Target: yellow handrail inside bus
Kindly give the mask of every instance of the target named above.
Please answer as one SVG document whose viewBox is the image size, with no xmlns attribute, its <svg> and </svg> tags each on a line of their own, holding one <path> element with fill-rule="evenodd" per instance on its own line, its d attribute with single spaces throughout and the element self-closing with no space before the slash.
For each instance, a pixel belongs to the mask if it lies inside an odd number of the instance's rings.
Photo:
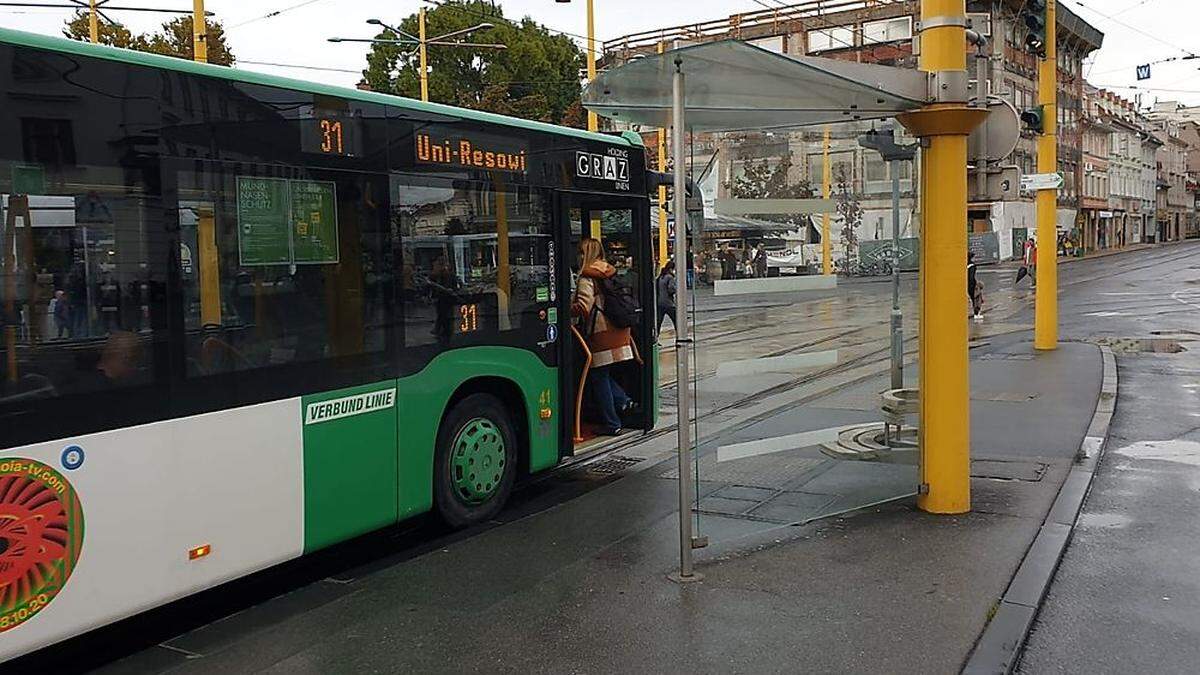
<svg viewBox="0 0 1200 675">
<path fill-rule="evenodd" d="M 573 441 L 577 443 L 584 441 L 581 432 L 581 410 L 585 384 L 587 376 L 592 360 L 592 353 L 588 347 L 586 341 L 578 330 L 574 325 L 570 325 L 571 331 L 579 343 L 585 355 L 585 361 L 581 374 L 575 402 L 574 436 Z"/>
</svg>

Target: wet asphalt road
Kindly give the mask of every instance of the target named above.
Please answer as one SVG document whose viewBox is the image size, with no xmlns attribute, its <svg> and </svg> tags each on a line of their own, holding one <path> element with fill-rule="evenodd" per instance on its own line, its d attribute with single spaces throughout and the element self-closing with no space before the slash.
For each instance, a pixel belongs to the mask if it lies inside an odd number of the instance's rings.
<svg viewBox="0 0 1200 675">
<path fill-rule="evenodd" d="M 891 289 L 887 279 L 844 279 L 836 292 L 781 294 L 752 300 L 716 298 L 702 288 L 697 303 L 697 325 L 707 346 L 700 370 L 725 359 L 764 356 L 817 337 L 852 354 L 867 353 L 885 345 Z M 1200 285 L 1188 281 L 1200 277 L 1200 245 L 1185 244 L 1066 264 L 1062 267 L 1063 338 L 1149 336 L 1152 330 L 1192 330 L 1200 340 Z M 149 632 L 142 641 L 114 631 L 109 653 L 87 663 L 92 668 L 224 615 L 242 611 L 257 602 L 326 577 L 335 581 L 344 570 L 360 565 L 384 568 L 515 521 L 596 487 L 571 479 L 551 479 L 526 490 L 496 522 L 478 530 L 448 535 L 436 527 L 418 526 L 340 548 L 326 557 L 300 561 L 298 570 L 248 580 L 242 587 L 250 590 L 244 602 L 229 604 L 222 598 L 200 599 L 201 617 L 180 620 L 171 615 L 158 636 L 143 621 L 132 629 Z M 1122 390 L 1113 431 L 1131 441 L 1113 441 L 1113 449 L 1142 440 L 1187 438 L 1190 412 L 1200 412 L 1187 383 L 1200 381 L 1200 363 L 1185 360 L 1200 352 L 1199 341 L 1195 351 L 1173 356 L 1119 356 Z M 1081 530 L 1055 585 L 1048 608 L 1043 612 L 1043 628 L 1030 644 L 1025 672 L 1090 670 L 1072 667 L 1074 657 L 1062 649 L 1090 650 L 1101 643 L 1117 646 L 1095 625 L 1097 634 L 1085 633 L 1080 623 L 1114 611 L 1113 602 L 1132 610 L 1127 601 L 1092 595 L 1097 582 L 1089 576 L 1094 568 L 1079 552 L 1085 531 Z M 1026 284 L 1013 288 L 1011 268 L 983 268 L 980 275 L 988 291 L 985 329 L 1014 330 L 1032 323 L 1032 293 Z M 1126 576 L 1146 565 L 1131 553 L 1128 559 L 1113 556 L 1108 548 L 1126 546 L 1127 529 L 1107 527 L 1101 517 L 1096 534 L 1118 539 L 1098 542 L 1097 556 L 1123 562 L 1106 569 L 1111 587 L 1131 591 Z M 1142 487 L 1140 522 L 1156 517 L 1156 484 L 1184 489 L 1176 467 L 1171 466 L 1161 480 Z M 1183 546 L 1189 536 L 1193 543 L 1183 556 L 1146 556 L 1193 570 L 1200 539 L 1190 530 L 1166 528 L 1174 533 L 1169 546 Z M 904 276 L 905 327 L 910 338 L 916 337 L 916 275 Z M 1103 468 L 1089 508 L 1097 508 L 1118 452 L 1113 451 Z M 1200 617 L 1195 586 L 1189 603 L 1178 608 Z M 1146 402 L 1138 415 L 1126 392 L 1137 391 Z M 1125 501 L 1129 486 L 1111 488 L 1114 500 Z M 288 603 L 273 603 L 281 615 L 266 622 L 285 620 Z M 1134 390 L 1138 368 L 1145 368 L 1143 390 Z M 1182 368 L 1173 379 L 1155 374 L 1164 368 Z M 146 659 L 123 663 L 145 673 Z M 1140 420 L 1141 427 L 1128 426 L 1127 416 Z M 1136 462 L 1162 462 L 1142 455 Z M 1144 570 L 1135 573 L 1154 585 Z M 1161 594 L 1183 600 L 1188 594 Z M 1122 624 L 1122 635 L 1136 635 Z M 1190 507 L 1175 508 L 1176 518 Z M 1195 650 L 1200 643 L 1187 633 Z M 664 375 L 674 369 L 663 363 Z M 1191 482 L 1200 486 L 1200 473 Z"/>
<path fill-rule="evenodd" d="M 1194 673 L 1200 671 L 1200 244 L 1185 244 L 1120 256 L 1108 265 L 1081 263 L 1112 274 L 1065 289 L 1063 296 L 1063 335 L 1068 338 L 1147 338 L 1178 341 L 1186 352 L 1135 352 L 1136 345 L 1114 340 L 1120 387 L 1108 448 L 1070 543 L 1027 645 L 1019 670 L 1024 673 Z M 1158 343 L 1157 349 L 1174 349 L 1168 343 Z"/>
</svg>

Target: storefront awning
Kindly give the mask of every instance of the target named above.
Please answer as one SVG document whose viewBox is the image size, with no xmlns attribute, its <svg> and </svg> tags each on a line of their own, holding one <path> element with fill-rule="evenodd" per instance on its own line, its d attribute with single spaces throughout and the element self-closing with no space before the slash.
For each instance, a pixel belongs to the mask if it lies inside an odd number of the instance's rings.
<svg viewBox="0 0 1200 675">
<path fill-rule="evenodd" d="M 728 131 L 767 129 L 884 118 L 921 107 L 927 95 L 927 74 L 916 70 L 808 56 L 788 56 L 735 40 L 698 44 L 639 58 L 601 73 L 585 90 L 582 103 L 590 110 L 616 121 L 662 128 L 670 126 L 672 103 L 672 81 L 677 57 L 686 77 L 685 93 L 686 126 L 696 131 Z"/>
<path fill-rule="evenodd" d="M 806 223 L 780 223 L 739 216 L 722 215 L 718 214 L 714 217 L 706 216 L 704 220 L 704 233 L 705 237 L 726 238 L 736 238 L 733 233 L 737 233 L 737 236 L 753 236 L 776 235 L 801 228 Z"/>
</svg>

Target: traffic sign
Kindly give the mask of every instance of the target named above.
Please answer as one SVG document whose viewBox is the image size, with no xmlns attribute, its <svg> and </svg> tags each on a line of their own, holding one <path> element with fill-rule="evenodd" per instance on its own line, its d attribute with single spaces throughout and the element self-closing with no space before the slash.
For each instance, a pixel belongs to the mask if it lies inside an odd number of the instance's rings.
<svg viewBox="0 0 1200 675">
<path fill-rule="evenodd" d="M 1021 188 L 1024 190 L 1034 191 L 1041 190 L 1055 190 L 1061 188 L 1065 182 L 1062 173 L 1042 173 L 1040 174 L 1029 174 L 1021 176 Z"/>
</svg>

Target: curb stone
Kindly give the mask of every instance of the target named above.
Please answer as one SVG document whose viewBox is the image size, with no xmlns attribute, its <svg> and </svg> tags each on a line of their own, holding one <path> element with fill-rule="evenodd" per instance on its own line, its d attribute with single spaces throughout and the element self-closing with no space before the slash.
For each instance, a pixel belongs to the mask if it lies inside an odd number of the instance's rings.
<svg viewBox="0 0 1200 675">
<path fill-rule="evenodd" d="M 1110 425 L 1115 407 L 1118 383 L 1115 357 L 1110 347 L 1100 344 L 1103 364 L 1103 382 L 1093 417 L 1076 457 L 1076 463 L 1070 470 L 1046 518 L 964 666 L 961 673 L 972 675 L 1009 675 L 1015 669 L 1037 613 L 1072 535 L 1078 515 L 1090 489 L 1100 459 L 1106 449 Z"/>
</svg>

